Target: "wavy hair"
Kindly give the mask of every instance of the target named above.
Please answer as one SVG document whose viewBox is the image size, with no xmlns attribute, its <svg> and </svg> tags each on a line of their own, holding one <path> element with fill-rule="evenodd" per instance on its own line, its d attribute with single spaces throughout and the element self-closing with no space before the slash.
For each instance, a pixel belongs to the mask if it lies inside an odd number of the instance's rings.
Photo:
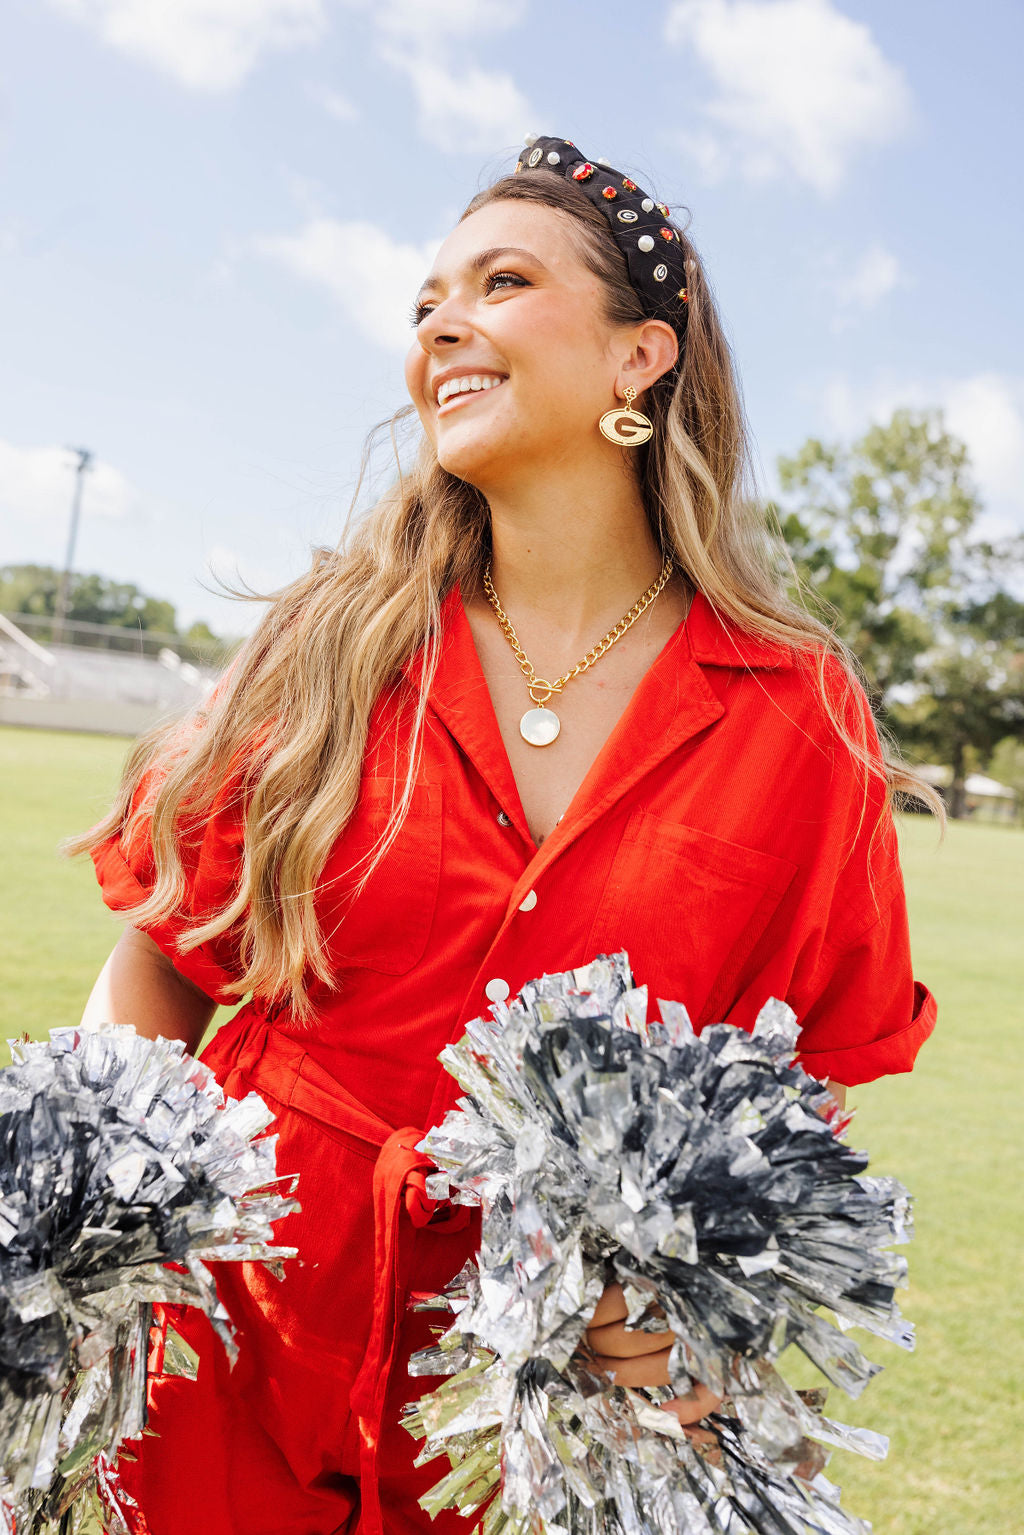
<svg viewBox="0 0 1024 1535">
<path fill-rule="evenodd" d="M 399 831 L 411 798 L 422 741 L 427 697 L 438 660 L 441 604 L 457 582 L 467 591 L 478 586 L 490 546 L 488 508 L 482 493 L 442 468 L 425 436 L 410 472 L 402 472 L 363 519 L 352 518 L 336 551 L 319 551 L 310 571 L 272 595 L 262 621 L 199 716 L 150 731 L 132 750 L 112 810 L 96 827 L 66 844 L 68 852 L 81 854 L 148 821 L 156 871 L 151 893 L 127 914 L 143 928 L 181 913 L 187 895 L 181 843 L 204 819 L 229 782 L 244 814 L 244 847 L 238 884 L 220 910 L 203 914 L 179 941 L 185 951 L 233 931 L 242 971 L 235 990 L 289 1001 L 298 1017 L 310 1017 L 310 980 L 333 983 L 328 947 L 314 899 L 329 853 L 356 807 L 372 712 L 409 658 L 422 651 L 419 690 L 409 715 L 404 788 L 360 878 L 364 881 Z M 697 252 L 679 224 L 689 289 L 688 330 L 681 360 L 647 390 L 640 404 L 655 426 L 649 447 L 634 456 L 645 508 L 661 549 L 724 617 L 748 632 L 811 654 L 824 710 L 863 771 L 865 808 L 871 776 L 884 779 L 887 801 L 899 791 L 943 814 L 936 792 L 904 764 L 886 740 L 879 761 L 863 709 L 850 707 L 849 683 L 862 684 L 858 663 L 836 634 L 801 604 L 796 574 L 778 531 L 751 490 L 746 429 L 729 347 Z M 554 175 L 504 176 L 470 200 L 462 219 L 496 200 L 525 201 L 558 210 L 581 261 L 602 281 L 609 324 L 634 325 L 646 318 L 607 223 L 578 188 Z M 406 405 L 389 421 L 392 437 L 414 409 Z M 368 466 L 373 433 L 364 451 L 354 506 Z"/>
</svg>

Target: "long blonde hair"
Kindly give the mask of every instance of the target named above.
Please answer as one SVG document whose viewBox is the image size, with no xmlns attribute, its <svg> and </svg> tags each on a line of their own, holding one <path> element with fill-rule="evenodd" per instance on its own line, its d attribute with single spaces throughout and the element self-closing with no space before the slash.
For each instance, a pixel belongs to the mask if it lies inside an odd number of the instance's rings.
<svg viewBox="0 0 1024 1535">
<path fill-rule="evenodd" d="M 243 967 L 235 989 L 289 1001 L 299 1017 L 309 1016 L 309 979 L 332 983 L 329 947 L 314 906 L 317 887 L 331 849 L 356 807 L 372 711 L 408 659 L 422 650 L 419 694 L 409 712 L 403 787 L 368 867 L 384 856 L 405 817 L 415 780 L 428 693 L 437 665 L 441 604 L 458 582 L 465 592 L 477 588 L 490 547 L 488 506 L 476 488 L 443 470 L 425 436 L 411 473 L 402 472 L 365 518 L 352 522 L 336 552 L 320 551 L 310 572 L 274 594 L 264 617 L 200 718 L 157 728 L 135 744 L 109 816 L 66 846 L 78 854 L 150 818 L 156 877 L 151 894 L 128 914 L 142 928 L 179 913 L 187 893 L 179 839 L 202 821 L 229 780 L 244 814 L 244 849 L 238 883 L 223 907 L 189 929 L 181 944 L 188 950 L 233 928 Z M 829 719 L 864 772 L 865 802 L 870 774 L 884 777 L 888 795 L 902 790 L 942 813 L 936 794 L 886 747 L 884 763 L 877 763 L 864 716 L 836 691 L 833 657 L 851 683 L 860 681 L 858 663 L 836 635 L 787 593 L 798 586 L 792 564 L 749 488 L 746 431 L 728 345 L 697 253 L 680 227 L 688 278 L 688 329 L 681 362 L 649 389 L 642 403 L 655 428 L 639 472 L 644 502 L 658 543 L 719 613 L 742 629 L 815 655 L 817 685 Z M 604 218 L 577 188 L 556 175 L 503 176 L 471 200 L 462 219 L 497 199 L 543 204 L 567 216 L 566 229 L 582 260 L 603 282 L 609 324 L 639 324 L 644 313 Z M 392 433 L 412 413 L 407 405 L 392 418 Z"/>
</svg>

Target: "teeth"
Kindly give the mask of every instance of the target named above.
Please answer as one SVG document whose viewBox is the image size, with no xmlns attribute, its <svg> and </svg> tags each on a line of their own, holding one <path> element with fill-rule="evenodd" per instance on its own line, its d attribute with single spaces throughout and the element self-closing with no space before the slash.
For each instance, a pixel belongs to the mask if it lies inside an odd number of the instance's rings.
<svg viewBox="0 0 1024 1535">
<path fill-rule="evenodd" d="M 500 385 L 504 380 L 496 375 L 473 375 L 445 381 L 440 387 L 437 393 L 438 407 L 457 394 L 484 391 Z"/>
</svg>

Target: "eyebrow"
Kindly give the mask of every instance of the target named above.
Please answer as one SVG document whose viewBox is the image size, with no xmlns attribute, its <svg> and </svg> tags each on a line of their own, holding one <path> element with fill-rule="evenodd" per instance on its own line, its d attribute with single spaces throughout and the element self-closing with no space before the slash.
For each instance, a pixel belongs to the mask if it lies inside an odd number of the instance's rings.
<svg viewBox="0 0 1024 1535">
<path fill-rule="evenodd" d="M 496 259 L 510 257 L 523 257 L 543 267 L 543 263 L 535 254 L 524 248 L 508 246 L 488 248 L 478 253 L 467 262 L 467 269 L 476 272 L 491 264 Z M 424 282 L 416 296 L 418 299 L 429 290 L 444 286 L 443 277 L 433 272 Z"/>
</svg>

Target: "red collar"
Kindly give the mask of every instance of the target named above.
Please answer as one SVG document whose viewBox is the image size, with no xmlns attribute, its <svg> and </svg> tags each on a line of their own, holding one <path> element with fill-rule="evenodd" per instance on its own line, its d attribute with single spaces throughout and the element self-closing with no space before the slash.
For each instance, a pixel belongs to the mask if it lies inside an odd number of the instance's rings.
<svg viewBox="0 0 1024 1535">
<path fill-rule="evenodd" d="M 794 652 L 789 646 L 751 633 L 740 628 L 715 609 L 707 597 L 699 589 L 694 595 L 688 615 L 665 649 L 673 648 L 680 639 L 684 640 L 692 659 L 700 665 L 746 669 L 788 669 L 794 665 Z M 454 631 L 467 623 L 461 608 L 461 592 L 457 584 L 441 605 L 441 632 L 449 642 Z M 418 670 L 419 653 L 402 664 L 401 671 L 415 680 Z"/>
<path fill-rule="evenodd" d="M 794 665 L 793 650 L 787 645 L 745 631 L 717 611 L 702 592 L 696 591 L 685 624 L 691 655 L 698 664 L 749 669 L 788 669 Z"/>
</svg>

